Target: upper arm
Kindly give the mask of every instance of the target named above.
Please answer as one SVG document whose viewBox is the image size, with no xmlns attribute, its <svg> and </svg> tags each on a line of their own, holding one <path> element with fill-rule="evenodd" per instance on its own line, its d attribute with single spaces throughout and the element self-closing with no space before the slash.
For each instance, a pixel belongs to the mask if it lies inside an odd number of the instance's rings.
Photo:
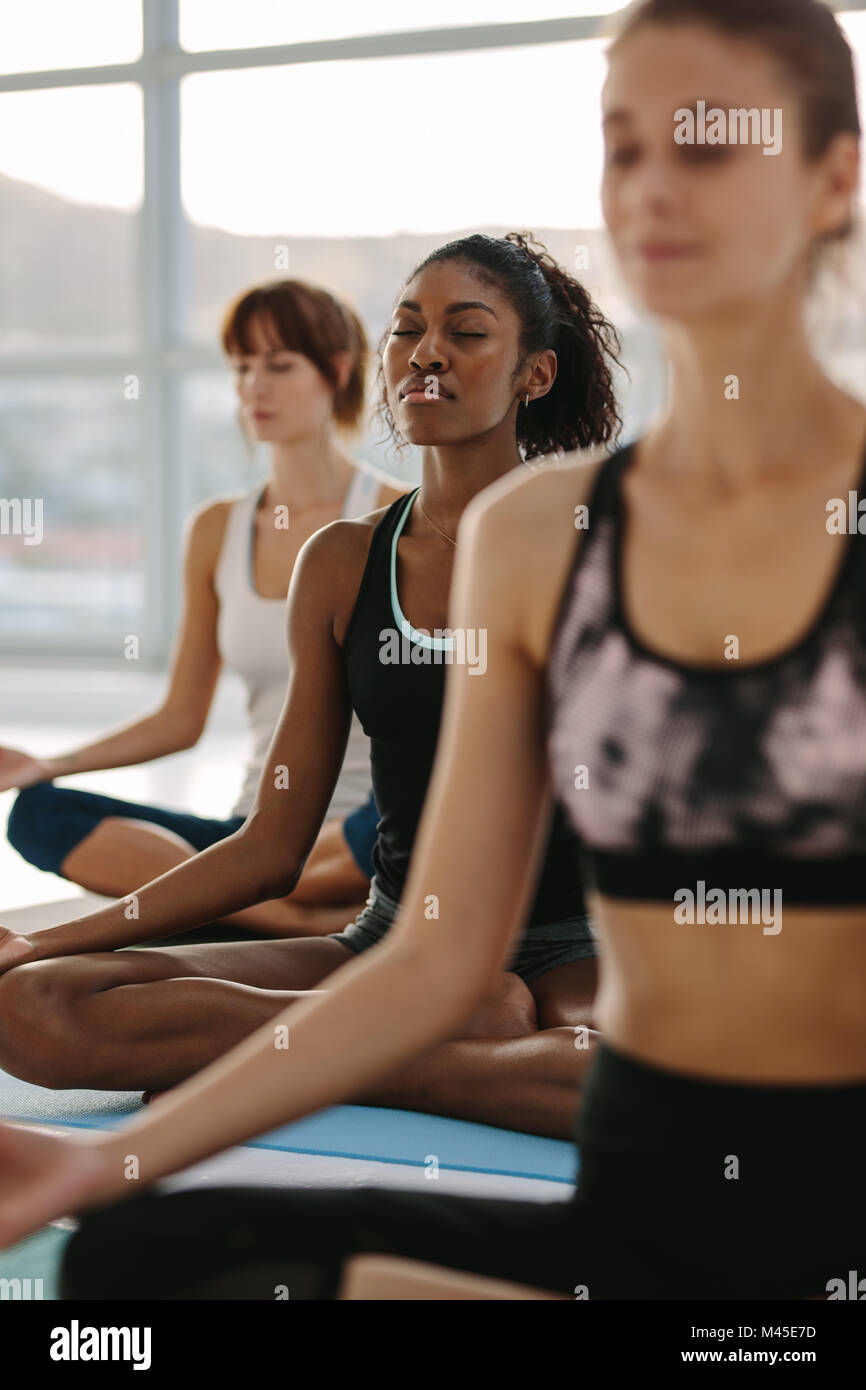
<svg viewBox="0 0 866 1390">
<path fill-rule="evenodd" d="M 260 833 L 278 846 L 286 883 L 299 872 L 316 839 L 331 800 L 345 754 L 351 719 L 351 708 L 341 649 L 335 637 L 335 616 L 345 606 L 347 594 L 356 594 L 363 566 L 362 535 L 352 522 L 333 522 L 310 537 L 300 550 L 292 572 L 287 601 L 289 676 L 285 701 L 264 762 L 255 800 L 248 819 L 250 833 Z"/>
<path fill-rule="evenodd" d="M 169 684 L 162 708 L 188 721 L 190 737 L 198 738 L 205 724 L 221 666 L 217 636 L 219 603 L 214 584 L 214 577 L 231 502 L 220 500 L 200 506 L 188 519 L 185 529 L 183 578 L 183 611 L 170 662 Z"/>
</svg>

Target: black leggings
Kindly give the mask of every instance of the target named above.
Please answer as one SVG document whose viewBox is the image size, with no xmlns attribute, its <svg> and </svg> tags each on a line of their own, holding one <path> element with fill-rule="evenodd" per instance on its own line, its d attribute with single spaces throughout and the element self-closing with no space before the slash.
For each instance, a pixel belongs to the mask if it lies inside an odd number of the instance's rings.
<svg viewBox="0 0 866 1390">
<path fill-rule="evenodd" d="M 540 1203 L 381 1190 L 213 1189 L 167 1195 L 151 1194 L 88 1214 L 66 1250 L 60 1296 L 71 1299 L 334 1299 L 344 1259 L 357 1252 L 391 1254 L 590 1299 L 795 1299 L 821 1295 L 852 1270 L 866 1276 L 866 1085 L 784 1087 L 717 1083 L 650 1067 L 602 1044 L 588 1080 L 579 1129 L 582 1159 L 578 1192 L 569 1202 Z"/>
</svg>

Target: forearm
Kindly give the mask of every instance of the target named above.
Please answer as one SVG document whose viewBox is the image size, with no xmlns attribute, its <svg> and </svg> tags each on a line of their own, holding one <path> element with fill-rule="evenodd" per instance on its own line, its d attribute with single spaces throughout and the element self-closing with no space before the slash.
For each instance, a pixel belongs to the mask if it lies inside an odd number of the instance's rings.
<svg viewBox="0 0 866 1390">
<path fill-rule="evenodd" d="M 560 1139 L 572 1139 L 582 1085 L 595 1049 L 575 1047 L 575 1029 L 563 1027 L 509 1039 L 462 1039 L 439 1044 L 409 1064 L 404 1064 L 363 1096 L 366 1104 L 419 1110 Z"/>
<path fill-rule="evenodd" d="M 122 727 L 105 737 L 56 756 L 43 759 L 52 777 L 140 764 L 190 747 L 196 740 L 196 732 L 190 720 L 172 711 L 161 710 Z"/>
<path fill-rule="evenodd" d="M 154 1104 L 148 1114 L 98 1142 L 106 1163 L 107 1184 L 115 1195 L 128 1195 L 130 1186 L 122 1177 L 125 1157 L 135 1155 L 141 1180 L 147 1183 L 270 1129 L 370 1089 L 393 1069 L 395 1057 L 410 1058 L 461 1027 L 483 992 L 483 980 L 454 982 L 453 971 L 439 955 L 386 941 L 330 976 L 324 991 L 291 1006 L 240 1045 Z"/>
<path fill-rule="evenodd" d="M 222 917 L 222 921 L 282 938 L 314 938 L 341 931 L 351 923 L 363 906 L 363 895 L 356 904 L 296 904 L 291 897 L 263 901 L 247 909 Z"/>
<path fill-rule="evenodd" d="M 273 843 L 243 827 L 235 833 L 116 902 L 76 920 L 30 936 L 35 958 L 45 958 L 118 948 L 176 933 L 219 919 L 274 894 L 275 855 Z"/>
</svg>

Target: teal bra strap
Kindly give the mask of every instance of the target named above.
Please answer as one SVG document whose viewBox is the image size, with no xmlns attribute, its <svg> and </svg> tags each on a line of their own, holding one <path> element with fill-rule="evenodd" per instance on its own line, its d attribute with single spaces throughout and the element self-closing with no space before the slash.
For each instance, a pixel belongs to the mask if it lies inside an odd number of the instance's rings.
<svg viewBox="0 0 866 1390">
<path fill-rule="evenodd" d="M 403 637 L 430 649 L 442 651 L 454 650 L 455 638 L 435 638 L 421 632 L 414 628 L 403 613 L 398 598 L 396 578 L 397 548 L 398 540 L 407 520 L 413 504 L 420 491 L 420 485 L 409 496 L 392 538 L 390 573 L 391 603 L 393 616 Z"/>
</svg>

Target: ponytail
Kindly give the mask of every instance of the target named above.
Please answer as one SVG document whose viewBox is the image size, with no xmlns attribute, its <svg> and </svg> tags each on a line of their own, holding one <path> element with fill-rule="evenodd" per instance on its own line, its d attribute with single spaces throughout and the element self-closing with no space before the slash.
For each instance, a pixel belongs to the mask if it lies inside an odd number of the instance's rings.
<svg viewBox="0 0 866 1390">
<path fill-rule="evenodd" d="M 544 313 L 542 301 L 524 328 L 521 358 L 541 348 L 543 339 L 549 338 L 550 317 L 554 325 L 554 341 L 543 344 L 554 348 L 559 366 L 552 390 L 526 407 L 521 403 L 518 415 L 518 438 L 524 446 L 526 459 L 550 453 L 567 452 L 611 443 L 618 435 L 622 425 L 615 396 L 613 364 L 620 366 L 621 339 L 579 280 L 567 273 L 531 234 L 512 232 L 504 240 L 516 246 L 535 267 L 549 290 L 552 314 Z"/>
</svg>

